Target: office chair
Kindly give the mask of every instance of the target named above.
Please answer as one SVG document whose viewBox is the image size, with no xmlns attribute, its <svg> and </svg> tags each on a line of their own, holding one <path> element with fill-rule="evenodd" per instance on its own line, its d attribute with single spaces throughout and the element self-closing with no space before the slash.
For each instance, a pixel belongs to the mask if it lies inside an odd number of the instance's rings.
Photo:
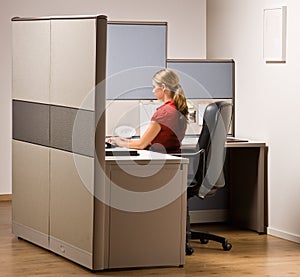
<svg viewBox="0 0 300 277">
<path fill-rule="evenodd" d="M 181 153 L 181 156 L 189 158 L 193 160 L 192 164 L 194 172 L 196 172 L 193 176 L 189 176 L 187 191 L 187 200 L 195 196 L 204 199 L 215 194 L 217 190 L 225 186 L 224 170 L 223 168 L 225 157 L 225 143 L 232 117 L 232 105 L 224 101 L 218 101 L 207 106 L 204 112 L 202 129 L 197 143 L 196 152 L 192 153 Z M 190 229 L 190 221 L 189 210 L 187 206 L 187 222 L 186 245 L 186 255 L 190 255 L 194 252 L 189 243 L 190 240 L 199 239 L 202 244 L 206 244 L 210 240 L 222 243 L 223 249 L 228 252 L 231 249 L 232 245 L 223 237 L 209 233 Z"/>
</svg>

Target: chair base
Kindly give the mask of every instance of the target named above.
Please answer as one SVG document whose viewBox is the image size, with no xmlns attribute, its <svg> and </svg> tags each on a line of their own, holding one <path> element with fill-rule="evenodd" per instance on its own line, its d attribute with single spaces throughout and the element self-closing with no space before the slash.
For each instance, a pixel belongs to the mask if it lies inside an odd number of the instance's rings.
<svg viewBox="0 0 300 277">
<path fill-rule="evenodd" d="M 202 244 L 207 244 L 209 240 L 215 241 L 221 243 L 224 251 L 229 251 L 232 247 L 232 246 L 225 237 L 223 237 L 203 231 L 191 230 L 191 235 L 190 239 L 192 240 L 199 239 Z"/>
<path fill-rule="evenodd" d="M 188 256 L 192 255 L 194 251 L 192 247 L 187 243 L 186 246 L 186 255 Z"/>
</svg>

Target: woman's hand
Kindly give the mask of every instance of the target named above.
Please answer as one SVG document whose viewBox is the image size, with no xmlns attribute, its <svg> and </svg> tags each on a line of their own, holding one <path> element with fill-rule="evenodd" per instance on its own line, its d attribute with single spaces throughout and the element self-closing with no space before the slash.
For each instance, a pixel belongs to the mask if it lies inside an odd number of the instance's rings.
<svg viewBox="0 0 300 277">
<path fill-rule="evenodd" d="M 129 140 L 125 138 L 119 137 L 111 137 L 107 139 L 108 142 L 112 144 L 114 144 L 120 147 L 124 147 L 128 148 L 128 144 Z"/>
</svg>

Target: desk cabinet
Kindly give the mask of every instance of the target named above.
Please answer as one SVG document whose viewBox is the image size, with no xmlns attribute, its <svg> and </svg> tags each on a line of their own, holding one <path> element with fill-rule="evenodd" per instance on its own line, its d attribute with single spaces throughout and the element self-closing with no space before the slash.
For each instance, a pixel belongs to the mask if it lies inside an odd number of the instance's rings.
<svg viewBox="0 0 300 277">
<path fill-rule="evenodd" d="M 268 159 L 268 147 L 264 142 L 250 141 L 240 141 L 226 142 L 226 157 L 225 166 L 226 188 L 221 195 L 218 191 L 219 196 L 208 199 L 212 201 L 220 201 L 218 204 L 211 203 L 209 207 L 218 211 L 217 205 L 224 202 L 228 208 L 228 212 L 225 217 L 218 216 L 217 212 L 213 214 L 214 218 L 206 216 L 207 207 L 204 203 L 206 199 L 195 202 L 192 204 L 198 204 L 205 208 L 201 211 L 201 215 L 207 222 L 222 221 L 226 220 L 239 227 L 256 231 L 259 233 L 266 233 L 268 225 L 268 199 L 267 195 L 268 179 L 267 173 Z M 194 149 L 198 138 L 194 137 L 184 139 L 182 149 Z M 196 205 L 193 205 L 193 211 L 198 212 Z M 223 197 L 224 199 L 219 199 Z"/>
<path fill-rule="evenodd" d="M 186 210 L 186 193 L 187 165 L 178 160 L 158 160 L 147 162 L 139 160 L 138 164 L 130 160 L 126 161 L 122 161 L 106 161 L 107 182 L 109 182 L 109 245 L 108 268 L 115 268 L 155 266 L 178 266 L 184 264 L 185 254 L 185 232 Z"/>
<path fill-rule="evenodd" d="M 228 143 L 227 148 L 229 167 L 228 183 L 230 192 L 230 209 L 229 216 L 232 223 L 240 227 L 250 229 L 258 232 L 259 233 L 266 233 L 268 225 L 268 196 L 267 188 L 268 184 L 267 173 L 267 160 L 268 148 L 265 143 L 255 142 L 241 142 L 239 143 Z"/>
</svg>

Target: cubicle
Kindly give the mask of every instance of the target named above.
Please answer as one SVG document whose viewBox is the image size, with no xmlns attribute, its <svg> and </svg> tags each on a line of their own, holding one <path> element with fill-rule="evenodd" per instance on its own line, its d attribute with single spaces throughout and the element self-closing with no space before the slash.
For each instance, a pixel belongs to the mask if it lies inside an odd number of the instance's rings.
<svg viewBox="0 0 300 277">
<path fill-rule="evenodd" d="M 159 103 L 153 98 L 151 77 L 159 69 L 167 67 L 173 69 L 178 73 L 192 112 L 196 110 L 196 117 L 190 121 L 188 133 L 191 137 L 200 133 L 202 108 L 212 101 L 223 100 L 234 103 L 235 90 L 234 81 L 235 65 L 233 60 L 167 59 L 167 22 L 107 22 L 106 16 L 81 16 L 73 17 L 13 18 L 13 25 L 13 202 L 13 232 L 18 236 L 41 246 L 91 269 L 152 266 L 176 266 L 184 264 L 184 260 L 187 160 L 157 153 L 154 157 L 142 150 L 139 156 L 134 158 L 105 157 L 104 141 L 106 135 L 113 135 L 117 126 L 130 125 L 136 129 L 136 135 L 140 136 Z M 126 190 L 139 185 L 145 194 L 147 186 L 152 187 L 152 178 L 159 186 L 154 189 L 165 187 L 157 182 L 167 179 L 179 193 L 176 198 L 170 198 L 168 204 L 152 210 L 134 211 L 121 209 L 112 205 L 116 201 L 128 198 L 120 198 L 114 189 L 114 181 Z M 251 159 L 253 176 L 248 185 L 250 192 L 259 188 L 259 195 L 255 200 L 260 209 L 253 208 L 245 225 L 262 233 L 266 225 L 264 193 L 265 181 L 265 144 L 259 144 L 259 152 L 254 149 L 255 159 Z M 231 174 L 235 190 L 232 195 L 240 194 L 229 203 L 227 187 L 215 197 L 204 201 L 195 200 L 190 209 L 202 217 L 198 222 L 220 220 L 225 219 L 217 215 L 228 209 L 228 205 L 243 206 L 246 211 L 252 203 L 238 201 L 241 193 L 238 186 L 241 176 Z M 231 170 L 239 165 L 240 156 L 239 145 L 231 145 L 238 151 L 231 150 Z M 148 256 L 140 247 L 144 238 L 137 228 L 152 232 L 148 237 Z M 153 170 L 159 169 L 151 178 L 140 179 L 139 173 L 146 177 L 149 168 Z M 232 217 L 243 223 L 244 218 L 237 211 L 231 211 Z M 124 260 L 124 252 L 138 240 L 138 241 Z M 138 173 L 135 177 L 126 173 L 127 168 Z M 247 144 L 244 148 L 256 148 L 257 144 Z M 234 135 L 234 116 L 230 134 Z M 260 165 L 256 179 L 257 157 Z M 161 250 L 160 239 L 165 242 Z M 105 199 L 95 197 L 100 193 Z M 149 166 L 145 172 L 144 164 Z M 128 219 L 132 225 L 126 225 Z M 245 197 L 241 199 L 254 200 Z M 144 202 L 139 198 L 138 203 Z"/>
</svg>

